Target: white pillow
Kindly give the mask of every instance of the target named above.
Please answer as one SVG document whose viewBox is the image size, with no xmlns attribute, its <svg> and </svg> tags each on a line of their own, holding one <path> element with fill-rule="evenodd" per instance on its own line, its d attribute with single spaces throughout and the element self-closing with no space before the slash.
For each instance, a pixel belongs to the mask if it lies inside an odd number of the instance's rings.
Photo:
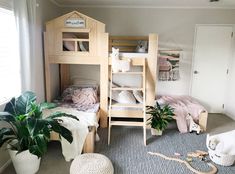
<svg viewBox="0 0 235 174">
<path fill-rule="evenodd" d="M 136 101 L 134 96 L 131 92 L 127 91 L 121 91 L 118 96 L 118 101 L 119 103 L 128 104 L 136 104 Z"/>
<path fill-rule="evenodd" d="M 121 91 L 113 90 L 112 93 L 112 100 L 116 101 L 117 103 L 118 101 L 118 96 L 120 92 Z M 112 88 L 117 87 L 119 87 L 117 84 L 113 83 L 112 84 Z M 111 83 L 109 80 L 109 91 L 110 91 L 110 83 Z M 109 99 L 110 97 L 110 92 L 109 93 L 108 91 Z"/>
<path fill-rule="evenodd" d="M 143 103 L 143 95 L 141 91 L 135 90 L 134 89 L 133 94 L 135 98 L 139 103 Z"/>
</svg>

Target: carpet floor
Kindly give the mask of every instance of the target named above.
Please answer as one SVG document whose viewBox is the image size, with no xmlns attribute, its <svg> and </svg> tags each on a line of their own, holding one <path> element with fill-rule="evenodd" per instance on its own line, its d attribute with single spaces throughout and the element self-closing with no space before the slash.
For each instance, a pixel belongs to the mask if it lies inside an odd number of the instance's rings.
<svg viewBox="0 0 235 174">
<path fill-rule="evenodd" d="M 175 129 L 166 130 L 162 136 L 158 137 L 151 137 L 149 130 L 148 133 L 148 144 L 145 148 L 143 144 L 143 134 L 141 128 L 125 127 L 113 127 L 112 130 L 111 143 L 109 147 L 107 144 L 107 129 L 99 129 L 100 141 L 96 143 L 96 152 L 106 155 L 112 162 L 115 170 L 115 174 L 191 174 L 192 172 L 183 165 L 173 161 L 168 161 L 156 156 L 149 155 L 148 152 L 159 152 L 169 156 L 174 156 L 175 152 L 182 154 L 181 158 L 185 159 L 188 152 L 191 152 L 197 150 L 202 150 L 206 151 L 206 134 L 197 135 L 194 133 L 181 134 Z M 71 163 L 65 162 L 65 161 L 61 153 L 61 147 L 59 142 L 52 142 L 49 144 L 48 153 L 43 157 L 38 174 L 69 174 L 69 168 Z M 235 174 L 235 166 L 227 167 L 217 165 L 219 174 Z M 197 169 L 204 171 L 208 171 L 209 169 L 205 162 L 198 160 L 193 160 L 192 165 Z M 2 174 L 15 174 L 14 168 L 11 164 Z M 220 119 L 224 117 L 221 123 L 224 123 L 226 119 L 229 124 L 231 120 L 224 116 L 218 115 Z M 214 122 L 215 116 L 209 119 L 210 122 L 218 127 Z M 209 131 L 214 131 L 213 125 L 208 126 Z"/>
</svg>

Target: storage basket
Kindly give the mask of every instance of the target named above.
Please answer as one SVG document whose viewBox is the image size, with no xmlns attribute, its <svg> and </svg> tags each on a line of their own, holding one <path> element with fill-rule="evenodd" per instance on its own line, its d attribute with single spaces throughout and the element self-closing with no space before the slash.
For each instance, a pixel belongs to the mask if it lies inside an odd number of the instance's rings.
<svg viewBox="0 0 235 174">
<path fill-rule="evenodd" d="M 230 166 L 234 164 L 235 160 L 235 155 L 230 155 L 219 153 L 213 150 L 209 150 L 211 149 L 208 150 L 210 159 L 215 163 L 223 166 Z"/>
</svg>

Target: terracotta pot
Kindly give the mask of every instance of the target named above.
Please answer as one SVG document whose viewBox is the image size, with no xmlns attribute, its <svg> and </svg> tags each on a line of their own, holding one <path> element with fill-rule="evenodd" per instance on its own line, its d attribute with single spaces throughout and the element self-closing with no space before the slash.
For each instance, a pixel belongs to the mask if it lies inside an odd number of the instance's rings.
<svg viewBox="0 0 235 174">
<path fill-rule="evenodd" d="M 17 151 L 9 149 L 10 150 L 8 150 L 15 169 L 17 174 L 34 174 L 39 170 L 40 162 L 41 158 L 38 158 L 37 156 L 30 153 L 29 150 L 24 151 L 18 154 L 17 155 Z"/>
<path fill-rule="evenodd" d="M 163 131 L 162 130 L 158 130 L 153 128 L 151 128 L 151 134 L 157 136 L 161 136 Z"/>
</svg>

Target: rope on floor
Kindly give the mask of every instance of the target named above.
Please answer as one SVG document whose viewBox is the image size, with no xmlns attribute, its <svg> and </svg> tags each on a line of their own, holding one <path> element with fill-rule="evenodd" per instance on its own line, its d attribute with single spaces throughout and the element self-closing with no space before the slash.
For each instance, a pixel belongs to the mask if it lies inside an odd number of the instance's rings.
<svg viewBox="0 0 235 174">
<path fill-rule="evenodd" d="M 181 159 L 170 157 L 168 157 L 160 153 L 154 152 L 156 153 L 150 152 L 147 153 L 151 155 L 159 156 L 167 160 L 176 161 L 182 164 L 185 164 L 188 169 L 189 169 L 193 172 L 197 174 L 213 174 L 217 173 L 217 169 L 216 166 L 215 166 L 211 163 L 207 163 L 207 165 L 211 167 L 211 171 L 207 172 L 202 172 L 195 169 L 186 161 Z"/>
</svg>

